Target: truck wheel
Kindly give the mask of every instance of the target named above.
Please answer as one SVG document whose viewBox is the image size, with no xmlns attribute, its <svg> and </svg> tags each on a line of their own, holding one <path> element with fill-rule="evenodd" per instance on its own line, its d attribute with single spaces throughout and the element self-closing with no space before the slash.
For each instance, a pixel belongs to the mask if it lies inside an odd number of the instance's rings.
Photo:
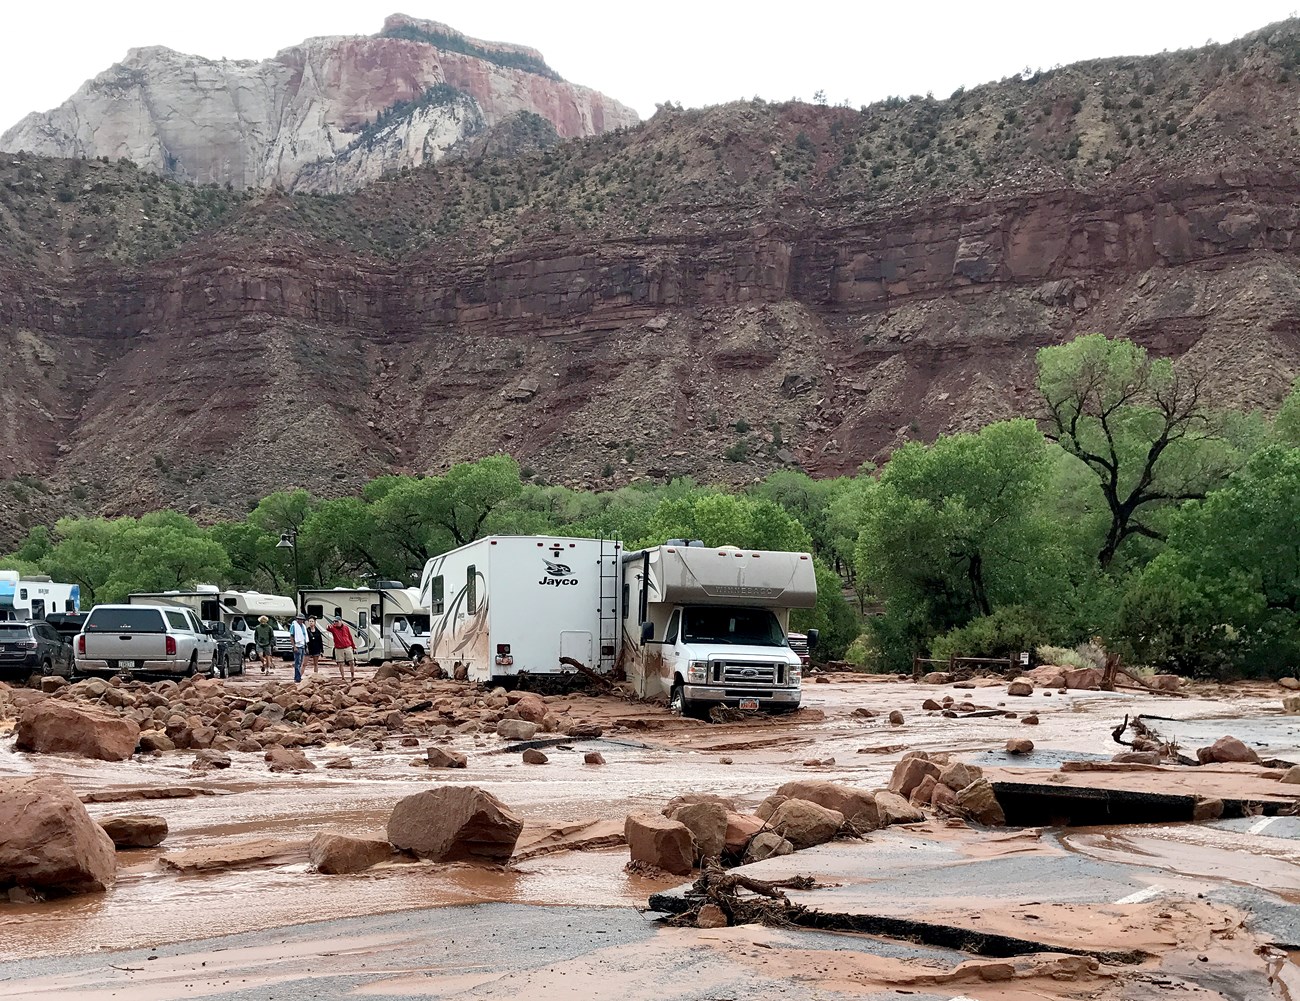
<svg viewBox="0 0 1300 1001">
<path fill-rule="evenodd" d="M 418 646 L 412 646 L 409 651 L 410 659 L 414 662 L 420 662 L 424 657 L 424 651 L 422 647 Z"/>
<path fill-rule="evenodd" d="M 244 659 L 249 660 L 253 659 L 256 652 L 255 644 L 249 643 L 244 650 Z"/>
<path fill-rule="evenodd" d="M 41 669 L 41 675 L 46 676 L 53 674 L 53 667 L 52 663 L 48 658 L 42 662 Z"/>
<path fill-rule="evenodd" d="M 193 677 L 197 672 L 197 651 L 191 657 L 184 672 L 184 677 Z"/>
</svg>

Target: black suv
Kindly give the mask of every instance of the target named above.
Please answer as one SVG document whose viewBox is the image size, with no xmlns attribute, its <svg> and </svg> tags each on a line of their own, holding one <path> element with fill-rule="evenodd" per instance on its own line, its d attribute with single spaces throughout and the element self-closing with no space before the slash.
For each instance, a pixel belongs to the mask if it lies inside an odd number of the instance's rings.
<svg viewBox="0 0 1300 1001">
<path fill-rule="evenodd" d="M 222 678 L 243 675 L 245 670 L 245 661 L 242 643 L 238 635 L 234 633 L 228 624 L 222 621 L 206 620 L 202 623 L 216 641 L 218 647 L 215 660 L 216 672 Z"/>
<path fill-rule="evenodd" d="M 0 621 L 0 677 L 25 679 L 32 674 L 56 674 L 70 678 L 72 671 L 73 648 L 54 627 L 43 621 Z"/>
</svg>

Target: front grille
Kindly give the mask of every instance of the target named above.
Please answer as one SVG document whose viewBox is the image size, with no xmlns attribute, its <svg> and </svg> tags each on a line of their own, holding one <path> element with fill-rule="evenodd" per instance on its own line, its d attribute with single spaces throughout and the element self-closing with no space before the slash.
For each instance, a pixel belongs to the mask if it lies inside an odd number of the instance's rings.
<svg viewBox="0 0 1300 1001">
<path fill-rule="evenodd" d="M 713 664 L 713 681 L 734 685 L 770 685 L 778 683 L 777 665 L 765 663 L 741 662 L 724 662 L 720 661 Z"/>
</svg>

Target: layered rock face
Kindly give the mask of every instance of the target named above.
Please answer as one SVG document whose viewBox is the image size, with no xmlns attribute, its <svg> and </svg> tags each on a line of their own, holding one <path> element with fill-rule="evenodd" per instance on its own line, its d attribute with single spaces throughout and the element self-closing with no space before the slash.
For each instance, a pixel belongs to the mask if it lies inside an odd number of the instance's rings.
<svg viewBox="0 0 1300 1001">
<path fill-rule="evenodd" d="M 552 72 L 534 49 L 474 40 L 444 25 L 394 15 L 376 37 L 315 37 L 263 61 L 215 60 L 158 47 L 131 49 L 124 61 L 91 79 L 59 108 L 29 115 L 0 136 L 0 150 L 59 157 L 126 158 L 165 175 L 197 183 L 324 192 L 348 191 L 391 171 L 439 160 L 450 147 L 522 112 L 548 119 L 562 138 L 587 136 L 638 123 L 636 112 L 595 91 L 565 82 Z"/>
</svg>

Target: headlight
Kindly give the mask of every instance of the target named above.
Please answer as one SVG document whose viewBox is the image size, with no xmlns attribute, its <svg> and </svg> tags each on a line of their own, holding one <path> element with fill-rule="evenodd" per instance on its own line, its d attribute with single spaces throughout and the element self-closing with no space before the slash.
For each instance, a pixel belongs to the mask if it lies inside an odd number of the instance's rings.
<svg viewBox="0 0 1300 1001">
<path fill-rule="evenodd" d="M 688 664 L 687 681 L 693 683 L 701 683 L 707 681 L 708 675 L 708 661 L 693 661 Z"/>
<path fill-rule="evenodd" d="M 796 664 L 787 668 L 787 674 L 788 684 L 792 686 L 801 685 L 801 664 Z"/>
</svg>

